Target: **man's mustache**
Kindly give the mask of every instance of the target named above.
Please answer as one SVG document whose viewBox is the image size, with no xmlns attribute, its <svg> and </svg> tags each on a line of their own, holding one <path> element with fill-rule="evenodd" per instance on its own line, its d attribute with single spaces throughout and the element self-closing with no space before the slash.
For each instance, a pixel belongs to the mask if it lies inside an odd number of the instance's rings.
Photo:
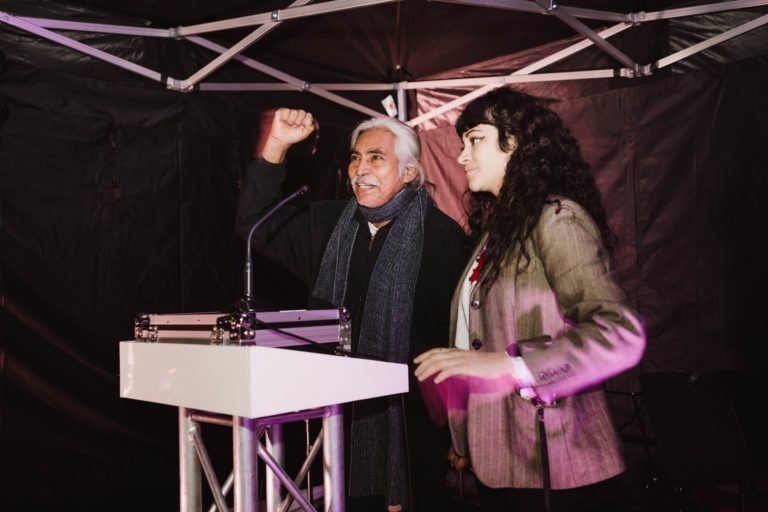
<svg viewBox="0 0 768 512">
<path fill-rule="evenodd" d="M 359 184 L 362 185 L 374 186 L 379 187 L 381 183 L 378 179 L 372 176 L 356 176 L 351 179 L 351 183 L 352 187 L 353 187 Z"/>
</svg>

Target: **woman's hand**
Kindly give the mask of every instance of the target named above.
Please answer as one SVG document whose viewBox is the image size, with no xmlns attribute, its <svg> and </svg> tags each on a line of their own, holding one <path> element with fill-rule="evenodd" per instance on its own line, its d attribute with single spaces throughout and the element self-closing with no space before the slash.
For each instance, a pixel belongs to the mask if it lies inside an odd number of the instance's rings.
<svg viewBox="0 0 768 512">
<path fill-rule="evenodd" d="M 415 358 L 414 362 L 418 365 L 415 371 L 415 375 L 419 381 L 423 381 L 435 375 L 435 385 L 450 377 L 459 376 L 479 377 L 483 379 L 512 378 L 513 365 L 512 360 L 505 352 L 482 352 L 452 348 L 435 348 L 424 353 Z"/>
<path fill-rule="evenodd" d="M 458 456 L 454 449 L 452 445 L 449 449 L 447 458 L 451 466 L 457 470 L 462 471 L 470 466 L 470 461 L 469 457 Z"/>
</svg>

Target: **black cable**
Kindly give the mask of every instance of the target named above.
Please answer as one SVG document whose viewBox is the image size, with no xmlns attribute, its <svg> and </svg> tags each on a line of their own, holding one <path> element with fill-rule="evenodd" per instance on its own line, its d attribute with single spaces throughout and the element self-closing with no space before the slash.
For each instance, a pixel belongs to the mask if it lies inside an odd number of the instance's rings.
<svg viewBox="0 0 768 512">
<path fill-rule="evenodd" d="M 536 414 L 541 446 L 541 453 L 543 480 L 544 504 L 544 508 L 546 512 L 551 512 L 551 486 L 548 450 L 546 436 L 546 431 L 544 419 L 544 405 L 539 403 L 536 404 L 537 410 Z"/>
<path fill-rule="evenodd" d="M 380 357 L 370 355 L 344 351 L 337 346 L 332 349 L 328 349 L 325 343 L 322 343 L 282 329 L 254 317 L 256 323 L 276 332 L 286 335 L 304 342 L 307 344 L 316 346 L 320 348 L 322 352 L 331 355 L 340 355 L 355 358 L 365 359 L 385 362 L 389 362 L 385 359 Z"/>
<path fill-rule="evenodd" d="M 307 344 L 319 347 L 321 351 L 331 355 L 337 355 L 337 348 L 329 349 L 325 344 L 282 329 L 277 327 L 272 324 L 262 321 L 254 316 L 254 322 L 268 329 L 288 336 L 301 341 Z"/>
<path fill-rule="evenodd" d="M 636 420 L 640 421 L 639 417 L 641 412 L 645 405 L 645 399 L 641 403 L 632 409 L 634 409 L 633 413 L 629 419 L 616 430 L 620 433 Z"/>
</svg>

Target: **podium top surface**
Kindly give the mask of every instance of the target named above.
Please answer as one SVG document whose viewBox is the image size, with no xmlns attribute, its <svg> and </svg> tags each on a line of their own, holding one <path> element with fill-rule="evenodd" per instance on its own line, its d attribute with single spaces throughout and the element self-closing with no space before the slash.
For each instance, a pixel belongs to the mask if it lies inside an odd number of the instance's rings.
<svg viewBox="0 0 768 512">
<path fill-rule="evenodd" d="M 408 365 L 402 364 L 260 346 L 216 345 L 123 341 L 119 343 L 120 359 L 120 397 L 243 417 L 257 418 L 400 393 L 408 392 Z"/>
</svg>

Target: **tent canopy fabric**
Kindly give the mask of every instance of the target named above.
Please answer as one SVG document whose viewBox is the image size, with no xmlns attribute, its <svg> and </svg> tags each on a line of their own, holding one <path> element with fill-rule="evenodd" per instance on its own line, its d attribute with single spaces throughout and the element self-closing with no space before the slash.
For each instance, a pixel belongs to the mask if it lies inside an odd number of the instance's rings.
<svg viewBox="0 0 768 512">
<path fill-rule="evenodd" d="M 501 1 L 455 0 L 451 1 L 344 0 L 280 2 L 260 2 L 258 12 L 238 1 L 199 4 L 194 8 L 172 2 L 124 5 L 110 0 L 91 0 L 85 4 L 100 10 L 100 14 L 64 3 L 39 2 L 2 1 L 3 22 L 50 44 L 61 44 L 82 55 L 65 59 L 68 69 L 89 68 L 94 58 L 103 60 L 174 90 L 259 90 L 284 89 L 309 92 L 370 115 L 383 114 L 380 102 L 389 91 L 397 94 L 401 120 L 410 120 L 404 98 L 404 90 L 444 88 L 448 78 L 462 78 L 465 84 L 478 85 L 454 70 L 500 56 L 524 52 L 541 57 L 514 72 L 485 76 L 486 87 L 498 86 L 500 80 L 508 82 L 608 78 L 612 76 L 643 77 L 680 66 L 685 69 L 741 60 L 765 53 L 768 0 L 704 3 L 690 6 L 679 1 L 577 1 L 565 6 L 523 0 Z M 203 49 L 197 70 L 178 65 L 190 62 L 177 53 L 194 51 L 195 44 Z M 377 91 L 364 99 L 346 98 L 332 90 Z M 553 54 L 552 43 L 571 37 L 570 45 Z M 234 67 L 236 60 L 250 68 L 248 75 Z M 427 79 L 439 74 L 441 81 Z"/>
</svg>

